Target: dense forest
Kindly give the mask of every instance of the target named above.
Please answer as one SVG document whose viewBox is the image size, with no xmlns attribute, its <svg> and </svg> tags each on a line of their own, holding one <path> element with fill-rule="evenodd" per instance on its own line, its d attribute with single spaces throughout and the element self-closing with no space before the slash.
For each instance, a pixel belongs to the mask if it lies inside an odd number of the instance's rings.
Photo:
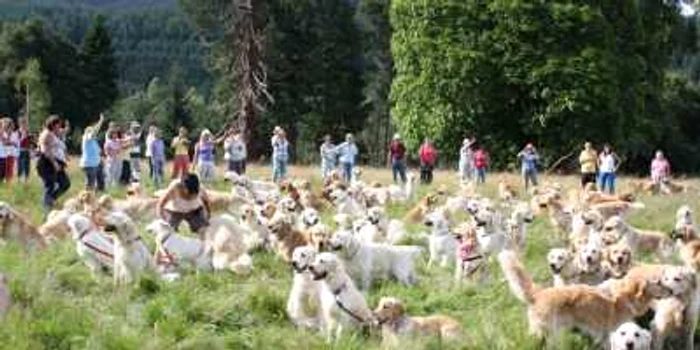
<svg viewBox="0 0 700 350">
<path fill-rule="evenodd" d="M 251 131 L 251 147 L 256 158 L 269 152 L 268 133 L 275 124 L 289 129 L 296 161 L 314 161 L 319 140 L 328 132 L 337 139 L 347 132 L 358 133 L 363 161 L 376 165 L 385 163 L 387 141 L 395 131 L 402 134 L 413 152 L 425 137 L 437 141 L 443 165 L 455 163 L 461 138 L 473 135 L 490 150 L 497 168 L 514 167 L 514 155 L 526 141 L 536 142 L 544 156 L 546 165 L 578 149 L 584 140 L 612 143 L 625 160 L 623 167 L 629 171 L 645 171 L 649 156 L 658 148 L 666 150 L 678 171 L 700 171 L 700 100 L 697 19 L 683 3 L 663 0 L 565 1 L 364 0 L 360 1 L 314 0 L 254 0 L 235 2 L 208 0 L 157 1 L 153 0 L 50 0 L 14 1 L 0 1 L 0 17 L 5 23 L 0 30 L 0 113 L 16 115 L 25 110 L 25 89 L 45 91 L 29 99 L 30 111 L 62 113 L 78 123 L 91 119 L 100 108 L 109 109 L 113 118 L 161 124 L 168 133 L 183 124 L 195 132 L 204 127 L 216 129 L 241 115 L 245 78 L 238 67 L 246 56 L 238 48 L 244 28 L 241 4 L 252 4 L 253 43 L 261 43 L 260 69 L 264 69 L 264 79 L 256 82 L 261 88 Z M 110 43 L 108 49 L 88 40 L 101 26 Z M 96 57 L 113 64 L 113 69 L 99 70 Z M 99 85 L 111 76 L 118 91 Z M 79 100 L 97 100 L 84 106 Z"/>
</svg>

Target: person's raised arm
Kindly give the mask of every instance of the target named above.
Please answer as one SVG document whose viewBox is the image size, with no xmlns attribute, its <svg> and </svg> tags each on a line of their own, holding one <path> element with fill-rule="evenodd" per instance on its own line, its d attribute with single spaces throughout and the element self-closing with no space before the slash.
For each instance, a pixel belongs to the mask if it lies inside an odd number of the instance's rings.
<svg viewBox="0 0 700 350">
<path fill-rule="evenodd" d="M 97 135 L 100 131 L 104 123 L 105 118 L 103 113 L 100 113 L 99 119 L 93 127 L 95 135 L 96 133 Z"/>
<path fill-rule="evenodd" d="M 211 211 L 210 200 L 208 195 L 207 190 L 202 188 L 200 191 L 200 196 L 207 219 L 211 218 Z"/>
</svg>

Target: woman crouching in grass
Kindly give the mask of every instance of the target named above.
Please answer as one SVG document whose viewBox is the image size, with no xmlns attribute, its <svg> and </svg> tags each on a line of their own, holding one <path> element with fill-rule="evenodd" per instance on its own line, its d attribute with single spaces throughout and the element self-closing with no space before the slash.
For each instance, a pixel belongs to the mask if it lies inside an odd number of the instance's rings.
<svg viewBox="0 0 700 350">
<path fill-rule="evenodd" d="M 209 224 L 210 215 L 211 215 L 209 200 L 206 192 L 201 188 L 198 176 L 190 172 L 181 179 L 177 179 L 173 181 L 167 191 L 158 204 L 157 213 L 160 218 L 166 221 L 177 231 L 183 220 L 187 223 L 191 231 L 195 232 L 199 235 L 200 239 L 204 239 L 204 233 Z"/>
</svg>

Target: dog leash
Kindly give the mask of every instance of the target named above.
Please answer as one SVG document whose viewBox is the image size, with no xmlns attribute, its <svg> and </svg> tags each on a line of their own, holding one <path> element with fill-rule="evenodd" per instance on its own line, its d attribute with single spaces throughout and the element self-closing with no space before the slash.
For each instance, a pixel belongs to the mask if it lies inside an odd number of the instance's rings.
<svg viewBox="0 0 700 350">
<path fill-rule="evenodd" d="M 89 229 L 84 230 L 79 236 L 78 240 L 85 246 L 90 249 L 110 259 L 114 259 L 114 256 L 108 252 L 105 251 L 94 245 L 89 242 L 83 240 L 83 239 L 91 230 L 91 228 L 87 228 Z"/>
<path fill-rule="evenodd" d="M 361 324 L 366 324 L 370 323 L 368 322 L 361 317 L 356 314 L 342 303 L 339 297 L 342 292 L 347 288 L 347 284 L 343 284 L 341 287 L 336 290 L 333 291 L 333 292 L 335 299 L 336 305 L 343 311 L 349 315 L 356 321 Z"/>
</svg>

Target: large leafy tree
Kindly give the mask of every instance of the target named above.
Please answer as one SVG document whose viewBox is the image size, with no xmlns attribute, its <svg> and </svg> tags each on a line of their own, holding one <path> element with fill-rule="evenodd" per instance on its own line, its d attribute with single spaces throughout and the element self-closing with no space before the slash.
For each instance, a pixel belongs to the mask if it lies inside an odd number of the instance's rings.
<svg viewBox="0 0 700 350">
<path fill-rule="evenodd" d="M 33 130 L 38 130 L 41 124 L 41 118 L 49 114 L 51 103 L 51 98 L 44 74 L 42 73 L 40 61 L 35 58 L 30 58 L 24 69 L 18 73 L 15 84 L 17 91 L 22 92 L 25 99 L 24 111 L 23 109 L 22 114 L 28 117 Z"/>
<path fill-rule="evenodd" d="M 84 101 L 85 111 L 87 115 L 97 115 L 101 112 L 109 108 L 116 99 L 118 95 L 116 62 L 113 53 L 111 38 L 106 26 L 106 18 L 101 15 L 97 15 L 94 20 L 92 26 L 87 33 L 83 45 L 81 53 L 81 66 L 84 79 L 85 96 L 86 100 Z"/>
</svg>

